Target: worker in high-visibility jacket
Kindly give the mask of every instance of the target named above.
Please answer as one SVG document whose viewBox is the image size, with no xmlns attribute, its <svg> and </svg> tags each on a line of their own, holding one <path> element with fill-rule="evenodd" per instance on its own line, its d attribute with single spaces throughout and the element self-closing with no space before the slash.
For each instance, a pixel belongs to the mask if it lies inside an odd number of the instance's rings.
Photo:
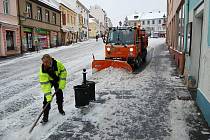
<svg viewBox="0 0 210 140">
<path fill-rule="evenodd" d="M 43 108 L 48 102 L 49 104 L 44 112 L 42 121 L 41 122 L 41 123 L 45 123 L 48 122 L 49 111 L 51 107 L 50 103 L 52 100 L 52 94 L 51 90 L 53 86 L 55 90 L 56 99 L 56 102 L 58 106 L 59 113 L 63 115 L 65 115 L 65 113 L 63 109 L 63 94 L 62 90 L 64 89 L 66 85 L 66 81 L 67 73 L 66 69 L 62 63 L 60 61 L 56 60 L 49 55 L 50 54 L 44 54 L 42 58 L 42 63 L 39 74 L 40 81 L 42 92 L 44 93 L 44 97 Z"/>
</svg>

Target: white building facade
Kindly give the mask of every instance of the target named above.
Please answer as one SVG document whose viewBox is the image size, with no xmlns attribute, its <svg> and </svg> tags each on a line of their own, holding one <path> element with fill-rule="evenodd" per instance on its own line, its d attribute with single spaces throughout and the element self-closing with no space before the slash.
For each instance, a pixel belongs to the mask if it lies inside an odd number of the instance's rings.
<svg viewBox="0 0 210 140">
<path fill-rule="evenodd" d="M 96 18 L 92 17 L 90 18 L 89 19 L 89 37 L 92 38 L 96 38 L 96 37 L 100 32 L 100 27 L 99 22 Z"/>
<path fill-rule="evenodd" d="M 94 5 L 96 6 L 91 6 L 90 9 L 90 14 L 94 17 L 99 21 L 100 29 L 100 34 L 104 34 L 107 28 L 107 20 L 106 19 L 107 15 L 105 11 L 106 10 L 103 10 L 100 6 Z"/>
<path fill-rule="evenodd" d="M 113 27 L 113 25 L 111 20 L 108 16 L 107 18 L 107 27 Z"/>
<path fill-rule="evenodd" d="M 89 35 L 88 34 L 88 29 L 89 19 L 89 15 L 90 11 L 79 1 L 77 0 L 77 9 L 78 15 L 77 19 L 78 21 L 77 20 L 79 27 L 78 25 L 79 32 L 78 30 L 79 34 L 79 37 L 80 41 L 87 40 Z"/>
<path fill-rule="evenodd" d="M 129 26 L 136 26 L 141 25 L 141 27 L 145 29 L 147 32 L 147 33 L 151 35 L 158 34 L 159 37 L 164 36 L 165 36 L 166 32 L 165 23 L 165 13 L 158 11 L 160 12 L 154 12 L 142 13 L 138 14 L 140 13 L 136 13 L 133 15 L 128 17 L 128 22 Z"/>
</svg>

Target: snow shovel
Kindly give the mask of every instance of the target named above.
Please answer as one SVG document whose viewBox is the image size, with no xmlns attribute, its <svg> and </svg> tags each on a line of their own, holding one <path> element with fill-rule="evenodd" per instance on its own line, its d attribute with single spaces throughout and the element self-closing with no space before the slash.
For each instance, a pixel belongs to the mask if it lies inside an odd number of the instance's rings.
<svg viewBox="0 0 210 140">
<path fill-rule="evenodd" d="M 37 118 L 33 125 L 29 131 L 29 133 L 31 133 L 39 120 L 42 115 L 46 109 L 49 104 L 49 101 L 44 107 L 43 109 Z M 52 96 L 52 100 L 53 100 L 54 95 L 55 97 L 56 91 Z M 53 101 L 51 101 L 51 102 L 52 102 Z"/>
</svg>

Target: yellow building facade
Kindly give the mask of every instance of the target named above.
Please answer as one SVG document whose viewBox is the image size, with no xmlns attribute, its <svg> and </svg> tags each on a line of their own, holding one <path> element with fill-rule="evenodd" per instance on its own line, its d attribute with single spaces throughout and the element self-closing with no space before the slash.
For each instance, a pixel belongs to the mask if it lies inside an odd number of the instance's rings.
<svg viewBox="0 0 210 140">
<path fill-rule="evenodd" d="M 92 19 L 90 19 L 89 22 L 89 37 L 91 38 L 95 38 L 97 34 L 98 35 L 100 32 L 100 28 L 99 24 L 96 20 Z"/>
<path fill-rule="evenodd" d="M 62 38 L 61 36 L 62 40 L 62 44 L 65 45 L 66 45 L 76 42 L 77 38 L 77 30 L 76 21 L 77 13 L 69 8 L 63 4 L 60 4 L 61 16 L 61 22 Z"/>
</svg>

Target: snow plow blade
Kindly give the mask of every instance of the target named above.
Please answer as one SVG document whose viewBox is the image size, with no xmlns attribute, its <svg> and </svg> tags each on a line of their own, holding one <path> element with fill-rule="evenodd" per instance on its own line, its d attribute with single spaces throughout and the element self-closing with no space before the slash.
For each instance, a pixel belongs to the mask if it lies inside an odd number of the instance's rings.
<svg viewBox="0 0 210 140">
<path fill-rule="evenodd" d="M 109 67 L 118 68 L 125 69 L 129 71 L 130 72 L 134 71 L 133 70 L 131 66 L 125 61 L 111 60 L 93 60 L 92 65 L 93 72 L 94 71 L 100 71 Z"/>
</svg>

